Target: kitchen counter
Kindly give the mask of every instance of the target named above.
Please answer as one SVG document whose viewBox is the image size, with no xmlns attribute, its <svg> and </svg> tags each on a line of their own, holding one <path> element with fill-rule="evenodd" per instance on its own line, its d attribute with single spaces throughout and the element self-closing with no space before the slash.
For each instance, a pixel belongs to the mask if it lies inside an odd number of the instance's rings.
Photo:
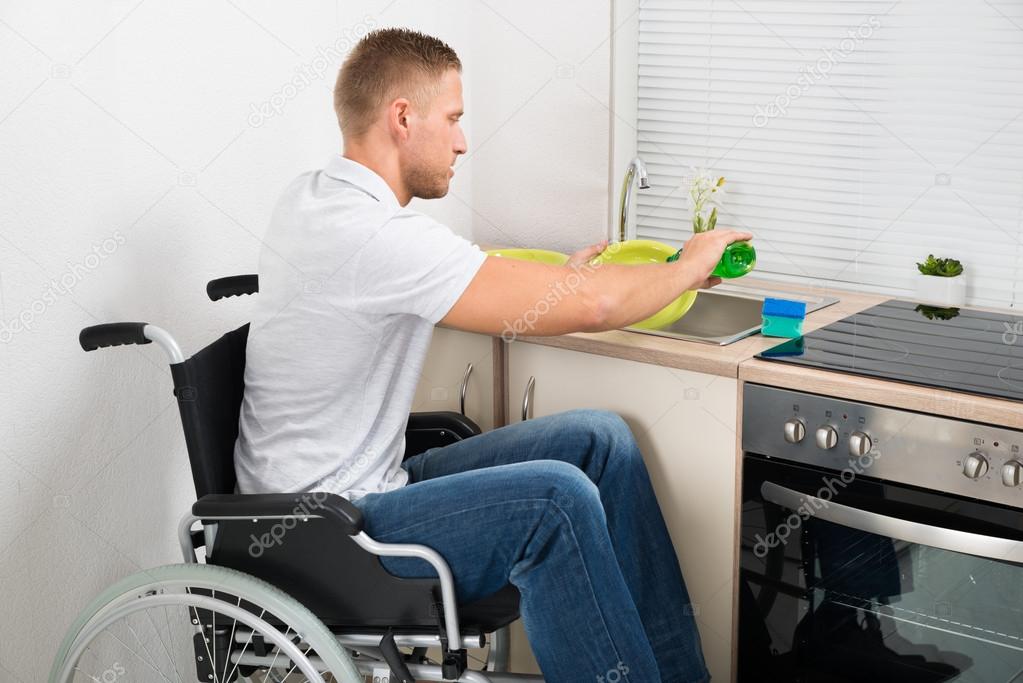
<svg viewBox="0 0 1023 683">
<path fill-rule="evenodd" d="M 725 346 L 688 341 L 623 330 L 594 333 L 575 333 L 553 337 L 519 336 L 518 341 L 556 347 L 733 378 L 738 378 L 740 365 L 762 351 L 778 344 L 785 340 L 754 335 Z M 890 297 L 849 291 L 808 287 L 748 277 L 742 280 L 742 285 L 779 291 L 838 297 L 840 302 L 808 314 L 804 324 L 804 332 L 816 329 L 885 301 Z"/>
<path fill-rule="evenodd" d="M 753 357 L 784 340 L 755 335 L 726 346 L 699 343 L 622 330 L 596 333 L 575 333 L 553 337 L 519 336 L 516 341 L 566 349 L 737 379 L 741 382 L 751 382 L 797 390 L 1023 430 L 1023 411 L 1017 402 L 861 376 L 767 361 Z M 874 306 L 892 298 L 887 296 L 827 288 L 815 288 L 748 277 L 742 281 L 752 287 L 840 298 L 838 303 L 808 314 L 803 327 L 808 332 Z"/>
</svg>

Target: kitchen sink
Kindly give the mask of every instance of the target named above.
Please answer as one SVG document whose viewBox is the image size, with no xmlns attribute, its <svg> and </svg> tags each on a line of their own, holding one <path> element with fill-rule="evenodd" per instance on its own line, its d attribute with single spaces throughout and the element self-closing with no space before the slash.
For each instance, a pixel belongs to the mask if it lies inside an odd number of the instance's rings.
<svg viewBox="0 0 1023 683">
<path fill-rule="evenodd" d="M 682 318 L 669 325 L 656 329 L 624 328 L 630 331 L 719 345 L 726 345 L 759 332 L 762 324 L 761 311 L 765 298 L 772 297 L 805 302 L 807 314 L 838 302 L 838 298 L 801 295 L 790 292 L 748 288 L 722 284 L 710 290 L 700 291 L 692 307 Z"/>
</svg>

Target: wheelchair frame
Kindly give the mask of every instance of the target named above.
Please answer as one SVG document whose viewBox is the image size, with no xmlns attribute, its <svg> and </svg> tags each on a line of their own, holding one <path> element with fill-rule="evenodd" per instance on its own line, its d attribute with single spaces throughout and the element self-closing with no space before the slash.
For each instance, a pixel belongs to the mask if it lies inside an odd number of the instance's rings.
<svg viewBox="0 0 1023 683">
<path fill-rule="evenodd" d="M 507 672 L 509 631 L 505 625 L 494 632 L 485 671 L 468 670 L 465 649 L 485 647 L 487 639 L 483 632 L 462 633 L 453 577 L 445 560 L 438 552 L 424 545 L 382 543 L 369 536 L 362 528 L 361 512 L 345 498 L 331 494 L 323 494 L 323 500 L 297 507 L 296 494 L 262 494 L 246 496 L 213 493 L 201 496 L 179 522 L 177 534 L 185 564 L 199 564 L 198 548 L 206 547 L 208 559 L 213 550 L 219 524 L 228 521 L 291 520 L 296 523 L 310 519 L 321 519 L 333 525 L 366 552 L 377 557 L 414 557 L 429 563 L 437 573 L 440 589 L 439 601 L 443 612 L 443 631 L 436 634 L 387 634 L 350 632 L 334 634 L 340 646 L 356 653 L 353 661 L 363 675 L 387 667 L 395 677 L 392 681 L 436 681 L 455 680 L 476 683 L 544 682 L 543 676 Z M 146 323 L 114 323 L 86 328 L 79 339 L 84 350 L 114 345 L 158 343 L 173 366 L 185 362 L 185 357 L 173 336 L 162 328 Z M 254 274 L 212 280 L 206 287 L 210 300 L 258 292 L 258 278 Z M 420 659 L 425 648 L 440 646 L 444 660 L 440 666 L 409 662 L 396 649 L 401 646 L 414 648 Z M 472 367 L 466 371 L 461 392 L 464 407 L 465 382 Z M 370 655 L 372 660 L 364 659 L 361 654 Z M 198 521 L 202 529 L 193 529 Z M 259 662 L 252 661 L 251 666 L 259 666 Z"/>
</svg>

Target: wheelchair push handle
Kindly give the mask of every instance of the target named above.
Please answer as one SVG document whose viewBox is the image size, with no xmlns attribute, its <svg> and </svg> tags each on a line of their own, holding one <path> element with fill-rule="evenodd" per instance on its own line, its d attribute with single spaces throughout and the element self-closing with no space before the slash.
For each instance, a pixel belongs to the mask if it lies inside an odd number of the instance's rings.
<svg viewBox="0 0 1023 683">
<path fill-rule="evenodd" d="M 120 322 L 95 325 L 82 329 L 79 336 L 79 341 L 84 351 L 92 351 L 102 347 L 136 344 L 146 344 L 151 343 L 151 339 L 147 338 L 143 332 L 148 323 L 140 322 Z"/>
<path fill-rule="evenodd" d="M 138 345 L 148 344 L 154 341 L 163 349 L 172 364 L 184 362 L 184 357 L 178 344 L 168 332 L 156 326 L 142 322 L 120 322 L 103 324 L 87 327 L 80 332 L 79 339 L 80 344 L 85 351 L 92 351 L 102 347 L 137 344 Z"/>
<path fill-rule="evenodd" d="M 247 295 L 259 292 L 258 274 L 248 274 L 220 278 L 209 281 L 206 288 L 208 296 L 212 302 L 227 297 Z"/>
</svg>

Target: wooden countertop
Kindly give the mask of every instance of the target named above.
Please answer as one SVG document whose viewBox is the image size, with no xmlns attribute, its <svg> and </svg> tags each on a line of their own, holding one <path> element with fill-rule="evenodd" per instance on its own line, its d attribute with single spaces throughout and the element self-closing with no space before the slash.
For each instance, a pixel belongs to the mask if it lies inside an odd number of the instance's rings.
<svg viewBox="0 0 1023 683">
<path fill-rule="evenodd" d="M 739 377 L 739 365 L 762 351 L 776 345 L 784 340 L 753 335 L 729 345 L 722 346 L 669 338 L 624 330 L 616 330 L 596 333 L 575 333 L 553 337 L 519 336 L 518 341 L 556 347 L 734 378 Z M 839 298 L 838 303 L 808 314 L 804 326 L 804 331 L 813 330 L 885 301 L 890 297 L 840 290 L 807 287 L 747 277 L 743 279 L 743 286 L 819 296 L 831 296 Z"/>
<path fill-rule="evenodd" d="M 755 335 L 725 347 L 667 338 L 621 330 L 597 333 L 577 333 L 556 337 L 519 337 L 521 341 L 735 378 L 742 382 L 751 382 L 829 396 L 1023 430 L 1023 406 L 1013 401 L 844 373 L 756 359 L 756 354 L 779 343 L 779 339 Z M 832 290 L 822 294 L 841 298 L 839 303 L 809 314 L 804 324 L 804 332 L 816 329 L 885 301 L 888 297 L 852 292 Z M 773 289 L 808 293 L 809 289 L 772 282 L 766 285 Z"/>
</svg>

